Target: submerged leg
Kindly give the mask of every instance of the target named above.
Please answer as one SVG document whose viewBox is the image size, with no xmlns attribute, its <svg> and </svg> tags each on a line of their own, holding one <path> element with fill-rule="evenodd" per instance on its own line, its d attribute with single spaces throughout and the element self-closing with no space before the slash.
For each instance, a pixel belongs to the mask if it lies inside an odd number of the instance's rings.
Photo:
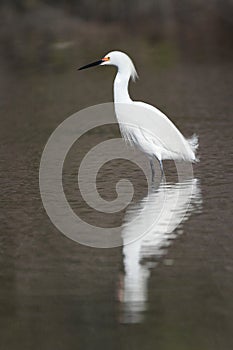
<svg viewBox="0 0 233 350">
<path fill-rule="evenodd" d="M 161 174 L 161 180 L 162 180 L 165 174 L 164 171 L 163 167 L 162 160 L 156 156 L 155 157 L 158 161 L 160 166 Z"/>
<path fill-rule="evenodd" d="M 155 169 L 154 158 L 150 158 L 150 164 L 152 175 L 152 184 L 154 184 L 155 180 Z M 161 176 L 160 183 L 163 178 L 165 174 L 164 172 L 162 160 L 155 156 L 154 157 L 158 160 L 160 167 L 161 172 Z"/>
<path fill-rule="evenodd" d="M 165 175 L 164 172 L 162 161 L 163 160 L 159 160 L 159 161 L 161 172 L 162 177 Z"/>
<path fill-rule="evenodd" d="M 155 169 L 154 165 L 153 158 L 150 159 L 150 164 L 152 175 L 152 183 L 154 183 L 155 175 Z"/>
</svg>

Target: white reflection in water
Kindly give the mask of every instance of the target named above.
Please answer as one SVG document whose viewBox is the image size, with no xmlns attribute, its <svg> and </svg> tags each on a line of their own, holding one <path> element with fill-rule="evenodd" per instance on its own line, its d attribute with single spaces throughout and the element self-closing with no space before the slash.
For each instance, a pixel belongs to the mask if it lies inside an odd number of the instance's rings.
<svg viewBox="0 0 233 350">
<path fill-rule="evenodd" d="M 140 323 L 143 319 L 143 313 L 146 309 L 147 299 L 148 280 L 150 275 L 150 269 L 156 265 L 156 258 L 160 258 L 166 254 L 166 249 L 177 235 L 183 232 L 182 228 L 184 221 L 188 219 L 193 212 L 200 212 L 202 203 L 200 188 L 197 178 L 183 182 L 179 182 L 175 184 L 168 184 L 161 183 L 158 189 L 152 191 L 139 203 L 128 209 L 125 217 L 125 221 L 122 227 L 122 234 L 123 242 L 131 236 L 136 238 L 139 232 L 148 232 L 135 242 L 123 246 L 124 264 L 125 274 L 121 278 L 118 293 L 119 298 L 122 307 L 121 322 L 126 323 Z M 167 261 L 167 264 L 172 264 L 172 261 Z M 143 215 L 139 215 L 143 210 Z"/>
</svg>

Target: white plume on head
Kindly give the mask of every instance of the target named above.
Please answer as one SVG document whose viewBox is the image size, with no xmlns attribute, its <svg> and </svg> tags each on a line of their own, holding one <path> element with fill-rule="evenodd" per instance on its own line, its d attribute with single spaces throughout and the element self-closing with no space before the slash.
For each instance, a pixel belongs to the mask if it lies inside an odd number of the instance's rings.
<svg viewBox="0 0 233 350">
<path fill-rule="evenodd" d="M 137 81 L 135 80 L 140 78 L 139 77 L 135 67 L 132 61 L 133 60 L 129 60 L 131 61 L 131 77 L 133 81 Z"/>
<path fill-rule="evenodd" d="M 119 68 L 117 69 L 120 71 L 130 72 L 130 76 L 134 82 L 138 77 L 138 75 L 135 67 L 134 64 L 131 59 L 126 53 L 119 51 L 112 51 L 105 55 L 105 57 L 109 57 L 111 59 L 108 61 L 103 63 L 103 65 L 113 65 Z"/>
</svg>

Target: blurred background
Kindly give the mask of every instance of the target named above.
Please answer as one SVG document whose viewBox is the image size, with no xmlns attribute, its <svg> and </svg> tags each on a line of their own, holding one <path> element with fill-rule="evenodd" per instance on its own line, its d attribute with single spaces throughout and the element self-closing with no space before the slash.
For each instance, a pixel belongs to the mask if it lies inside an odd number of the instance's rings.
<svg viewBox="0 0 233 350">
<path fill-rule="evenodd" d="M 184 104 L 189 105 L 193 101 L 200 90 L 205 94 L 210 87 L 214 90 L 210 93 L 216 95 L 218 87 L 223 94 L 222 84 L 227 85 L 229 77 L 233 54 L 232 33 L 232 12 L 233 5 L 231 0 L 209 0 L 205 2 L 197 0 L 147 0 L 143 1 L 71 0 L 64 1 L 42 0 L 0 0 L 0 11 L 1 30 L 0 35 L 0 64 L 3 99 L 12 98 L 22 100 L 22 95 L 27 95 L 28 104 L 33 104 L 33 112 L 39 108 L 41 97 L 45 109 L 47 105 L 45 101 L 49 99 L 49 107 L 52 113 L 58 97 L 64 99 L 58 109 L 58 113 L 69 113 L 87 105 L 112 100 L 111 84 L 114 70 L 96 69 L 81 74 L 75 70 L 79 66 L 99 58 L 111 50 L 125 51 L 134 59 L 142 84 L 135 86 L 133 92 L 134 98 L 151 99 L 161 109 L 166 108 L 166 112 L 176 114 L 185 113 Z M 188 95 L 179 102 L 179 98 L 173 96 L 177 88 Z M 97 92 L 93 85 L 98 80 L 101 87 Z M 177 104 L 170 109 L 168 99 Z M 9 83 L 11 92 L 5 91 Z M 196 92 L 188 91 L 190 85 Z M 207 107 L 212 108 L 209 102 Z M 20 91 L 17 87 L 19 83 Z"/>
<path fill-rule="evenodd" d="M 185 61 L 202 62 L 207 60 L 212 62 L 232 60 L 232 9 L 233 5 L 231 0 L 209 0 L 204 3 L 198 0 L 155 0 L 136 1 L 78 0 L 57 1 L 49 0 L 1 0 L 1 50 L 3 59 L 12 66 L 29 69 L 37 65 L 41 68 L 64 70 L 80 55 L 101 55 L 114 44 L 123 50 L 127 50 L 142 56 L 149 51 L 151 60 L 155 60 L 157 56 L 166 65 L 176 56 Z"/>
<path fill-rule="evenodd" d="M 233 0 L 66 0 L 0 0 L 0 96 L 1 126 L 0 130 L 1 194 L 0 276 L 1 280 L 0 301 L 0 349 L 7 349 L 126 349 L 233 350 L 232 329 L 233 322 L 232 275 L 233 268 L 232 209 L 232 136 Z M 78 72 L 77 68 L 102 57 L 111 50 L 122 50 L 132 56 L 141 79 L 130 86 L 132 97 L 155 105 L 168 115 L 187 137 L 196 132 L 200 138 L 200 163 L 193 167 L 203 202 L 202 212 L 189 212 L 190 216 L 175 233 L 176 238 L 163 256 L 147 257 L 149 267 L 156 261 L 156 268 L 146 269 L 146 295 L 140 311 L 142 315 L 134 322 L 121 300 L 124 293 L 124 269 L 122 248 L 103 250 L 81 246 L 64 237 L 52 224 L 44 211 L 39 192 L 38 177 L 40 158 L 47 140 L 56 127 L 71 114 L 90 105 L 112 101 L 112 84 L 115 71 L 113 67 L 102 67 Z M 106 133 L 115 137 L 117 131 L 112 129 L 86 138 L 74 154 L 73 163 L 69 163 L 66 170 L 66 185 L 71 189 L 76 179 L 78 159 Z M 117 165 L 110 165 L 102 183 L 109 200 L 115 198 L 114 169 L 121 168 Z M 141 199 L 145 193 L 140 174 L 135 171 L 129 175 L 134 179 Z M 104 219 L 96 214 L 90 216 L 97 224 Z M 84 214 L 89 210 L 78 202 L 78 209 Z M 71 191 L 75 204 L 78 200 L 75 191 Z M 115 219 L 110 218 L 112 226 Z"/>
</svg>

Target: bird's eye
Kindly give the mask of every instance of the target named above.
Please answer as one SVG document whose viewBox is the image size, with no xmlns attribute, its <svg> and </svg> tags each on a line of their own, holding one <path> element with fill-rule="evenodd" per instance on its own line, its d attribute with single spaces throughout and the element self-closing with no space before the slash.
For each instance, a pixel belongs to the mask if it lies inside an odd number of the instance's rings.
<svg viewBox="0 0 233 350">
<path fill-rule="evenodd" d="M 110 59 L 109 55 L 108 57 L 105 57 L 101 60 L 105 61 L 109 61 Z"/>
</svg>

